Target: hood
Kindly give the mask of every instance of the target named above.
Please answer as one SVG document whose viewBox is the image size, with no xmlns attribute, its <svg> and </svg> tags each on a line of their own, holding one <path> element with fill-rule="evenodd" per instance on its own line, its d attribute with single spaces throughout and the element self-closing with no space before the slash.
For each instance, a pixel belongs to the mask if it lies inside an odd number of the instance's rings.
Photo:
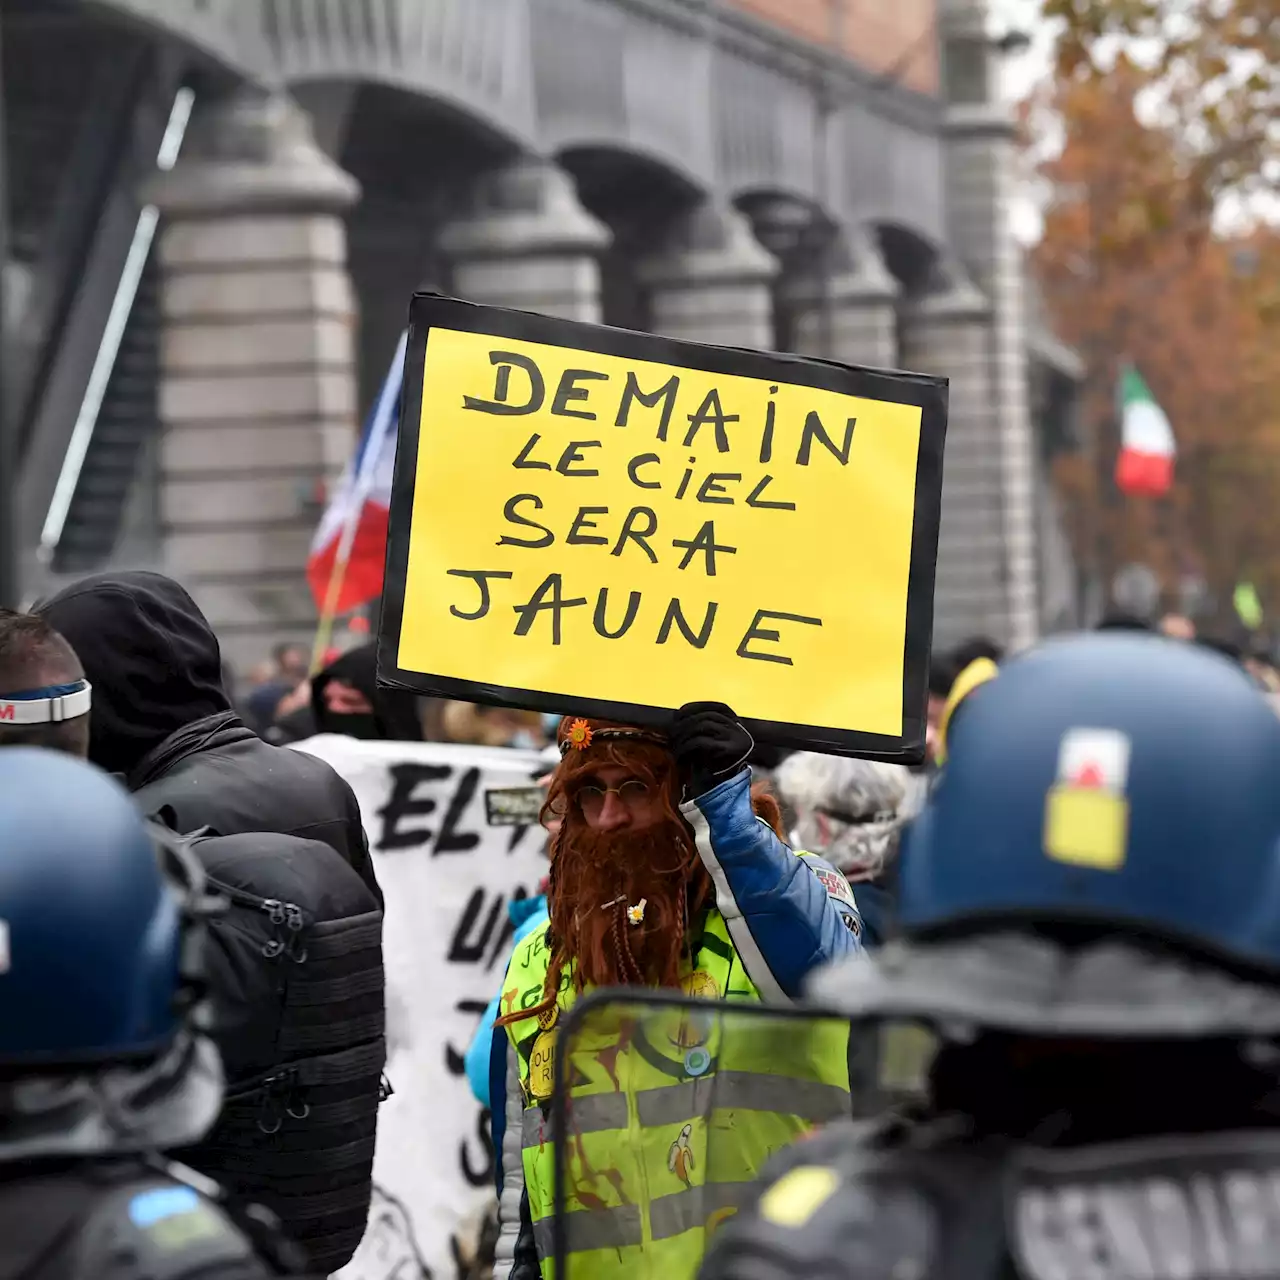
<svg viewBox="0 0 1280 1280">
<path fill-rule="evenodd" d="M 35 610 L 72 645 L 94 690 L 90 718 L 90 760 L 111 773 L 129 774 L 138 762 L 174 732 L 195 721 L 231 709 L 231 703 L 223 687 L 221 656 L 217 639 L 195 602 L 177 582 L 152 572 L 93 575 L 38 604 Z"/>
<path fill-rule="evenodd" d="M 317 733 L 331 733 L 376 740 L 423 741 L 423 730 L 414 696 L 405 692 L 380 689 L 376 680 L 377 642 L 371 642 L 344 653 L 313 678 L 311 684 L 311 704 Z M 373 715 L 335 715 L 326 707 L 324 694 L 325 688 L 333 679 L 345 682 L 360 692 L 373 708 Z"/>
<path fill-rule="evenodd" d="M 546 895 L 544 891 L 535 896 L 521 899 L 512 899 L 508 904 L 508 915 L 512 923 L 517 929 L 533 918 L 540 914 L 546 914 L 548 909 Z"/>
</svg>

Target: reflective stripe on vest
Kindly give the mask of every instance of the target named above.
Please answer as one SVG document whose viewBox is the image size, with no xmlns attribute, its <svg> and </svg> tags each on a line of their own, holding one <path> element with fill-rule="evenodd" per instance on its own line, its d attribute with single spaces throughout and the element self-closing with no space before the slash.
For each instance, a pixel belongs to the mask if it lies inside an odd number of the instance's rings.
<svg viewBox="0 0 1280 1280">
<path fill-rule="evenodd" d="M 759 1184 L 754 1180 L 738 1183 L 710 1183 L 661 1197 L 650 1202 L 651 1239 L 656 1242 L 667 1241 L 692 1230 L 701 1230 L 712 1215 L 720 1211 L 736 1209 Z M 642 1247 L 641 1213 L 637 1205 L 623 1205 L 612 1209 L 579 1211 L 568 1216 L 568 1252 L 584 1252 L 596 1249 L 620 1249 Z M 549 1216 L 533 1226 L 540 1257 L 550 1259 L 554 1249 L 552 1220 Z"/>
<path fill-rule="evenodd" d="M 574 1275 L 591 1277 L 597 1268 L 618 1280 L 675 1280 L 692 1275 L 703 1252 L 706 1230 L 742 1202 L 766 1159 L 809 1127 L 851 1114 L 847 1072 L 847 1028 L 834 1024 L 807 1027 L 788 1021 L 784 1037 L 764 1020 L 742 1030 L 714 1015 L 702 1020 L 686 1010 L 672 1011 L 669 1026 L 660 1009 L 645 1014 L 622 1050 L 609 1030 L 609 1009 L 602 1009 L 599 1022 L 579 1027 L 571 1047 L 573 1088 L 568 1101 L 569 1144 L 566 1149 L 566 1243 L 575 1260 Z M 522 1152 L 529 1208 L 545 1280 L 551 1280 L 554 1151 L 550 1106 L 529 1096 L 531 1051 L 542 1030 L 532 1017 L 506 1027 L 516 1051 L 528 1103 L 522 1122 Z M 723 918 L 713 909 L 708 915 L 694 965 L 728 1000 L 760 1000 L 731 944 Z M 530 1008 L 539 1001 L 550 957 L 542 930 L 516 948 L 504 986 L 505 1009 Z M 695 1077 L 685 1070 L 686 1029 L 692 1025 L 711 1058 L 711 1068 Z M 560 1026 L 576 997 L 566 973 L 559 996 Z"/>
<path fill-rule="evenodd" d="M 850 1114 L 850 1091 L 843 1086 L 762 1073 L 722 1070 L 710 1076 L 633 1093 L 640 1125 L 646 1129 L 672 1125 L 679 1127 L 714 1110 L 755 1111 L 794 1115 L 808 1124 L 821 1125 Z M 576 1134 L 599 1133 L 628 1127 L 628 1096 L 621 1093 L 583 1095 L 572 1100 L 572 1131 Z M 550 1117 L 540 1105 L 532 1105 L 523 1112 L 523 1147 L 538 1147 L 551 1140 Z"/>
</svg>

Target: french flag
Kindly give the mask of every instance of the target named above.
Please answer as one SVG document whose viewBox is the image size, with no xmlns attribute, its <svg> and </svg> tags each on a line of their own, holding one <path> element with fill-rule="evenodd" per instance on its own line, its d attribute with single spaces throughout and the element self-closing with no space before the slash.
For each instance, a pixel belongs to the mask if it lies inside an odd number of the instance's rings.
<svg viewBox="0 0 1280 1280">
<path fill-rule="evenodd" d="M 311 592 L 322 617 L 332 619 L 376 598 L 382 590 L 407 334 L 402 333 L 390 368 L 363 429 L 357 450 L 330 498 L 312 542 L 306 572 Z"/>
</svg>

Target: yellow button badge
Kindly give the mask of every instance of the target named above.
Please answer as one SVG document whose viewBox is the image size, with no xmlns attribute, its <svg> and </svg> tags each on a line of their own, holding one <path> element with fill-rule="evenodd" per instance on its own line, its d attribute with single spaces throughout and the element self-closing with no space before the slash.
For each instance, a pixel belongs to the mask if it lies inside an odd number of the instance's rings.
<svg viewBox="0 0 1280 1280">
<path fill-rule="evenodd" d="M 542 1100 L 551 1097 L 554 1081 L 554 1051 L 557 1031 L 555 1027 L 538 1033 L 531 1053 L 529 1069 L 529 1092 L 535 1098 Z"/>
</svg>

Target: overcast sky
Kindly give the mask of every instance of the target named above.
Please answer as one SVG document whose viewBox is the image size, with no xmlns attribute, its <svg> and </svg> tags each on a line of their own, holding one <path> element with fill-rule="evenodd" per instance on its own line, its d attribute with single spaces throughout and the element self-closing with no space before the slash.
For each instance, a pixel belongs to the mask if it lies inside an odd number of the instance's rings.
<svg viewBox="0 0 1280 1280">
<path fill-rule="evenodd" d="M 1016 101 L 1026 97 L 1038 82 L 1050 74 L 1052 43 L 1052 25 L 1039 18 L 1040 0 L 994 0 L 993 9 L 997 21 L 1003 29 L 1025 30 L 1032 38 L 1030 48 L 1006 59 L 1003 90 L 1007 98 Z M 1039 238 L 1042 218 L 1029 191 L 1017 203 L 1013 212 L 1014 227 L 1020 239 L 1029 244 Z"/>
</svg>

